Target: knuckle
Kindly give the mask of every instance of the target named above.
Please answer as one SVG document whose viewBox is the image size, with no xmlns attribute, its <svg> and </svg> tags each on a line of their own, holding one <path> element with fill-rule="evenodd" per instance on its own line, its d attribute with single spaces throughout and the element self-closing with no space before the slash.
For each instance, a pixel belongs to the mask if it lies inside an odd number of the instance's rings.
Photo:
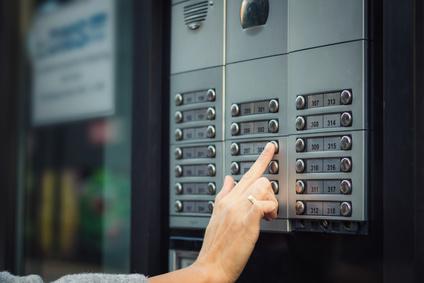
<svg viewBox="0 0 424 283">
<path fill-rule="evenodd" d="M 271 183 L 268 178 L 267 178 L 263 176 L 259 178 L 258 181 L 259 185 L 265 187 L 271 187 Z"/>
</svg>

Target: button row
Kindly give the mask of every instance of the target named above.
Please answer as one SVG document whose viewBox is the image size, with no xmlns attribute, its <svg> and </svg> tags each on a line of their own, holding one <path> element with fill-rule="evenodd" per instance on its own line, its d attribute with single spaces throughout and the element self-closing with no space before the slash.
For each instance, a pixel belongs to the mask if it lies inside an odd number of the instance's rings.
<svg viewBox="0 0 424 283">
<path fill-rule="evenodd" d="M 208 145 L 210 146 L 198 147 L 183 147 L 185 148 L 178 147 L 175 149 L 174 154 L 176 159 L 184 159 L 205 158 L 214 158 L 216 155 L 216 149 L 214 145 Z"/>
<path fill-rule="evenodd" d="M 303 116 L 297 116 L 295 123 L 296 128 L 298 131 L 325 128 L 349 127 L 352 125 L 353 118 L 351 112 L 344 112 L 342 113 L 317 115 Z"/>
<path fill-rule="evenodd" d="M 274 120 L 264 121 L 242 122 L 240 123 L 232 123 L 230 127 L 231 134 L 232 136 L 243 135 L 259 134 L 270 133 L 277 133 L 279 129 L 279 125 L 278 120 Z"/>
<path fill-rule="evenodd" d="M 333 158 L 311 159 L 297 159 L 295 164 L 295 168 L 297 173 L 319 173 L 342 172 L 351 172 L 352 168 L 352 160 L 347 157 L 342 158 Z"/>
<path fill-rule="evenodd" d="M 214 107 L 210 107 L 206 109 L 199 109 L 183 111 L 176 111 L 174 115 L 174 119 L 176 123 L 189 122 L 198 121 L 211 120 L 215 120 L 216 115 L 216 111 Z"/>
<path fill-rule="evenodd" d="M 257 114 L 272 113 L 277 113 L 279 109 L 279 103 L 277 99 L 272 99 L 268 101 L 250 102 L 251 103 L 232 104 L 231 107 L 231 114 L 233 117 L 240 116 L 244 116 Z"/>
<path fill-rule="evenodd" d="M 193 213 L 212 213 L 214 206 L 214 202 L 212 201 L 183 201 L 177 200 L 174 205 L 175 209 L 176 212 Z"/>
<path fill-rule="evenodd" d="M 231 155 L 235 156 L 238 155 L 258 155 L 262 152 L 265 147 L 267 143 L 267 142 L 263 141 L 265 142 L 249 142 L 241 143 L 233 142 L 230 146 L 230 151 Z M 275 153 L 276 155 L 279 151 L 279 145 L 278 141 L 271 141 L 275 146 Z"/>
<path fill-rule="evenodd" d="M 340 92 L 331 92 L 320 94 L 300 95 L 296 97 L 296 109 L 299 110 L 313 108 L 333 106 L 340 105 L 348 105 L 352 103 L 353 96 L 351 90 L 343 90 Z"/>
<path fill-rule="evenodd" d="M 340 193 L 341 194 L 348 195 L 352 193 L 352 184 L 351 180 L 297 180 L 296 182 L 295 189 L 297 194 L 336 194 Z"/>
<path fill-rule="evenodd" d="M 211 182 L 207 183 L 176 183 L 175 186 L 175 190 L 176 194 L 181 195 L 181 194 L 188 195 L 206 195 L 204 194 L 214 195 L 216 192 L 216 187 L 215 183 Z"/>
<path fill-rule="evenodd" d="M 209 89 L 205 91 L 199 91 L 184 93 L 177 93 L 175 96 L 175 102 L 176 106 L 186 105 L 191 104 L 199 103 L 203 103 L 208 101 L 211 102 L 216 100 L 216 93 L 214 89 Z"/>
<path fill-rule="evenodd" d="M 214 164 L 210 164 L 204 165 L 205 164 L 201 164 L 197 165 L 176 165 L 174 170 L 176 178 L 177 177 L 203 177 L 208 176 L 212 177 L 216 175 L 216 167 Z"/>
<path fill-rule="evenodd" d="M 350 202 L 330 202 L 308 201 L 303 201 L 297 200 L 295 206 L 296 214 L 299 215 L 325 216 L 339 216 L 348 217 L 352 215 L 352 206 Z"/>
<path fill-rule="evenodd" d="M 297 138 L 295 144 L 296 152 L 309 152 L 330 151 L 342 150 L 346 151 L 352 149 L 352 140 L 351 136 L 346 135 L 339 137 L 323 137 L 305 138 Z"/>
<path fill-rule="evenodd" d="M 178 141 L 184 140 L 201 139 L 210 138 L 214 138 L 216 134 L 216 130 L 214 126 L 210 125 L 211 126 L 195 128 L 175 129 L 175 139 Z"/>
<path fill-rule="evenodd" d="M 242 162 L 234 162 L 236 161 L 232 162 L 230 166 L 230 170 L 232 175 L 239 175 L 240 173 L 244 173 L 243 174 L 247 172 L 253 164 L 255 162 L 246 162 L 240 161 Z M 268 173 L 271 174 L 278 174 L 279 170 L 279 166 L 278 161 L 271 161 L 268 166 Z"/>
</svg>

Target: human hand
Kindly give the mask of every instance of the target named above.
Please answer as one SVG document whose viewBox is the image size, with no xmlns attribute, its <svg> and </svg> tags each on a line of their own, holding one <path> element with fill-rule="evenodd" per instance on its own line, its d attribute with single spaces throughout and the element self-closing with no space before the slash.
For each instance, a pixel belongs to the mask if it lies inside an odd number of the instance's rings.
<svg viewBox="0 0 424 283">
<path fill-rule="evenodd" d="M 277 217 L 278 203 L 273 191 L 269 180 L 262 176 L 264 172 L 267 168 L 274 155 L 275 147 L 274 143 L 268 143 L 260 156 L 248 172 L 243 176 L 238 184 L 234 186 L 234 181 L 232 177 L 226 176 L 222 190 L 216 197 L 214 210 L 205 234 L 203 245 L 197 260 L 192 267 L 205 272 L 210 279 L 209 282 L 234 282 L 238 278 L 245 266 L 254 248 L 256 242 L 259 236 L 261 218 L 272 219 Z M 248 200 L 249 196 L 253 196 L 252 201 Z"/>
</svg>

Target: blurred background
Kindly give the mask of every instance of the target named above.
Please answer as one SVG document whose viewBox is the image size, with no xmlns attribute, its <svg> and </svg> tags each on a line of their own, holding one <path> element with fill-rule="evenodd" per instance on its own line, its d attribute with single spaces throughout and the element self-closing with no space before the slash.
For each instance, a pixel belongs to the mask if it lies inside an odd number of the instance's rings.
<svg viewBox="0 0 424 283">
<path fill-rule="evenodd" d="M 8 102 L 2 105 L 2 111 L 6 111 L 11 138 L 6 154 L 2 158 L 10 157 L 7 172 L 12 180 L 14 193 L 7 201 L 9 219 L 0 222 L 10 224 L 0 232 L 11 238 L 6 248 L 10 250 L 6 265 L 16 272 L 41 274 L 47 281 L 69 273 L 84 272 L 115 272 L 128 273 L 130 269 L 131 195 L 131 154 L 133 57 L 132 46 L 132 0 L 20 0 L 16 1 L 2 1 L 2 39 L 8 39 L 1 43 L 2 53 L 2 91 Z"/>
</svg>

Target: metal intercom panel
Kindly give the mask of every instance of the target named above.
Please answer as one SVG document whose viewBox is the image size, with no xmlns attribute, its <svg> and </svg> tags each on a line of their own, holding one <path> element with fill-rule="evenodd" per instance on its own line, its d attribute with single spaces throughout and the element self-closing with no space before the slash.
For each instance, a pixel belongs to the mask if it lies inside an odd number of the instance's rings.
<svg viewBox="0 0 424 283">
<path fill-rule="evenodd" d="M 274 142 L 278 149 L 265 174 L 270 181 L 280 205 L 277 221 L 263 222 L 262 230 L 279 232 L 306 231 L 342 233 L 365 233 L 367 225 L 367 146 L 368 140 L 367 107 L 367 49 L 365 0 L 338 1 L 334 0 L 252 0 L 210 1 L 190 0 L 172 2 L 171 80 L 170 167 L 170 227 L 175 228 L 205 228 L 213 208 L 213 202 L 225 175 L 232 175 L 237 182 L 254 162 L 267 142 Z"/>
</svg>

